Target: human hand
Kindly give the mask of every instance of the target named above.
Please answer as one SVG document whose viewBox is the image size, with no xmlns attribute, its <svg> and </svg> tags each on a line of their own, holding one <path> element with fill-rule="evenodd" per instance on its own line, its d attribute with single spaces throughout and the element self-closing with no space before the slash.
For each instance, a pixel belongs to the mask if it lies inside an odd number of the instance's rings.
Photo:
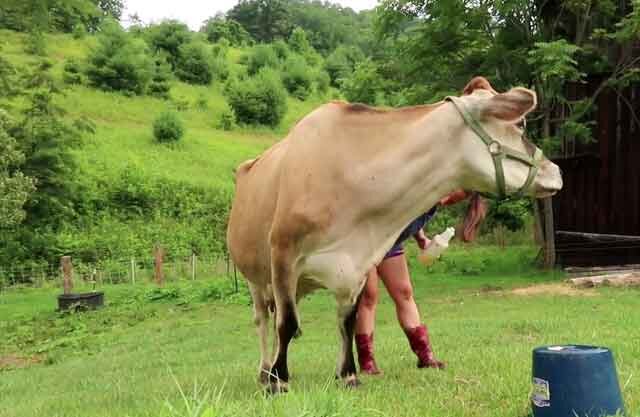
<svg viewBox="0 0 640 417">
<path fill-rule="evenodd" d="M 420 249 L 424 250 L 428 246 L 431 241 L 426 236 L 423 230 L 420 230 L 419 232 L 414 235 L 414 240 L 415 239 Z"/>
</svg>

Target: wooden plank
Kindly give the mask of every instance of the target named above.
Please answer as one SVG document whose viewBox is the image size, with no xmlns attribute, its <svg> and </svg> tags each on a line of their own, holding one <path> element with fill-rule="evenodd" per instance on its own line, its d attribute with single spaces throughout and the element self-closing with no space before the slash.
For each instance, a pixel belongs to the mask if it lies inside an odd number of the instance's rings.
<svg viewBox="0 0 640 417">
<path fill-rule="evenodd" d="M 70 256 L 63 256 L 61 259 L 61 266 L 63 274 L 63 293 L 66 295 L 71 294 L 73 288 L 73 284 L 72 279 L 73 269 Z"/>
<path fill-rule="evenodd" d="M 640 272 L 625 273 L 614 275 L 607 275 L 578 278 L 573 278 L 568 280 L 572 285 L 580 287 L 593 287 L 606 285 L 611 286 L 635 286 L 640 285 Z"/>
<path fill-rule="evenodd" d="M 543 201 L 543 213 L 545 224 L 544 231 L 545 229 L 545 253 L 544 264 L 546 268 L 550 269 L 554 267 L 556 262 L 555 234 L 554 231 L 553 217 L 552 198 L 545 198 Z"/>
<path fill-rule="evenodd" d="M 629 159 L 630 163 L 629 178 L 626 180 L 629 185 L 628 193 L 626 201 L 627 205 L 626 209 L 629 216 L 629 221 L 628 230 L 630 234 L 640 235 L 640 143 L 640 126 L 636 121 L 632 126 L 630 134 L 630 146 Z M 640 85 L 636 85 L 631 92 L 631 99 L 634 109 L 640 109 Z M 636 112 L 636 116 L 640 117 L 640 112 Z"/>
<path fill-rule="evenodd" d="M 640 236 L 621 235 L 613 234 L 599 234 L 579 232 L 569 231 L 558 231 L 555 233 L 559 236 L 573 237 L 580 238 L 590 241 L 598 243 L 623 242 L 636 243 L 640 243 Z"/>
<path fill-rule="evenodd" d="M 581 160 L 577 160 L 574 167 L 576 184 L 575 187 L 575 192 L 573 200 L 574 204 L 575 225 L 574 230 L 585 231 L 587 221 L 586 216 L 586 211 L 588 208 L 585 203 L 585 191 L 586 185 L 585 170 Z"/>
</svg>

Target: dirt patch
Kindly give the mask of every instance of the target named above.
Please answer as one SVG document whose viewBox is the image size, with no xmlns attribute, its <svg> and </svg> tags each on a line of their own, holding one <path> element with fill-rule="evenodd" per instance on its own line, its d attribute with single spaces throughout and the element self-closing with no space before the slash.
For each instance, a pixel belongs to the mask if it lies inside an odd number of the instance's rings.
<svg viewBox="0 0 640 417">
<path fill-rule="evenodd" d="M 41 362 L 42 358 L 35 356 L 27 357 L 16 355 L 6 355 L 4 356 L 0 356 L 0 371 L 5 370 L 24 368 L 28 367 Z"/>
<path fill-rule="evenodd" d="M 579 289 L 569 285 L 559 283 L 557 284 L 544 284 L 521 288 L 517 288 L 510 291 L 511 294 L 524 296 L 547 295 L 578 296 L 594 296 L 598 294 L 595 291 L 587 289 Z"/>
</svg>

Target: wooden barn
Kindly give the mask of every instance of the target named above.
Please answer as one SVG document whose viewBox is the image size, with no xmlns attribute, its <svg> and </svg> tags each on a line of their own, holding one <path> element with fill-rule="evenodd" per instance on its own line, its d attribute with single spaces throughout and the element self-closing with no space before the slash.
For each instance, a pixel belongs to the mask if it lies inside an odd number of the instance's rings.
<svg viewBox="0 0 640 417">
<path fill-rule="evenodd" d="M 580 144 L 567 139 L 563 143 L 561 152 L 552 159 L 563 169 L 564 189 L 552 200 L 555 255 L 555 262 L 562 266 L 594 266 L 640 264 L 640 83 L 619 91 L 606 88 L 597 95 L 593 131 L 594 143 Z M 602 83 L 603 77 L 591 76 L 584 83 L 568 85 L 569 99 L 577 99 L 593 96 Z"/>
</svg>

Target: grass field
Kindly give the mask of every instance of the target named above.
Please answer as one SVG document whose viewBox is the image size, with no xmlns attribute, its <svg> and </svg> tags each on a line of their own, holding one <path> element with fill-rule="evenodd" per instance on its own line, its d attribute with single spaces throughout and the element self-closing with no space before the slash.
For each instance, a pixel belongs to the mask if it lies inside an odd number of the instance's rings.
<svg viewBox="0 0 640 417">
<path fill-rule="evenodd" d="M 342 390 L 332 379 L 338 345 L 333 297 L 322 291 L 301 302 L 303 337 L 295 341 L 290 349 L 291 393 L 275 398 L 264 397 L 255 381 L 258 351 L 246 289 L 230 295 L 231 284 L 226 277 L 168 286 L 160 291 L 148 285 L 105 287 L 108 307 L 98 312 L 62 316 L 53 312 L 57 289 L 12 289 L 0 294 L 0 361 L 6 368 L 0 372 L 0 413 L 1 417 L 30 416 L 456 416 L 528 417 L 532 349 L 538 345 L 568 343 L 605 345 L 613 349 L 629 417 L 640 417 L 640 323 L 638 290 L 609 288 L 570 292 L 558 285 L 563 277 L 556 273 L 542 273 L 529 266 L 535 253 L 525 246 L 505 250 L 489 246 L 472 249 L 457 247 L 441 263 L 428 270 L 412 264 L 417 301 L 431 329 L 435 350 L 450 365 L 446 371 L 418 370 L 404 336 L 396 322 L 391 301 L 385 294 L 381 302 L 376 331 L 377 359 L 385 374 L 381 377 L 362 377 L 363 385 L 355 391 Z M 512 289 L 534 285 L 538 289 L 516 292 Z M 25 364 L 30 357 L 38 363 Z"/>
</svg>

